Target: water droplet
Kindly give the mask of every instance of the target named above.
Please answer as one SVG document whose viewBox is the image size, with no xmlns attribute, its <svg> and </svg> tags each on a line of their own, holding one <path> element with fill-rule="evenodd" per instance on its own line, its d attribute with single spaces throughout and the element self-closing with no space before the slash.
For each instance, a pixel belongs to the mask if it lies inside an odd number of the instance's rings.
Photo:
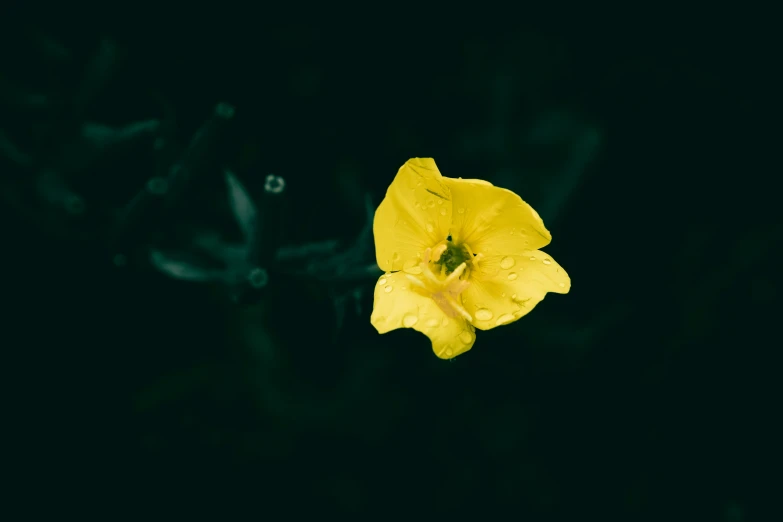
<svg viewBox="0 0 783 522">
<path fill-rule="evenodd" d="M 475 315 L 477 319 L 482 320 L 488 320 L 492 318 L 493 317 L 493 313 L 488 309 L 484 308 L 481 308 L 476 311 Z"/>
<path fill-rule="evenodd" d="M 448 318 L 447 317 L 443 317 L 441 321 L 441 325 L 443 326 L 447 326 L 449 322 Z"/>
<path fill-rule="evenodd" d="M 154 177 L 149 179 L 146 185 L 147 190 L 151 193 L 158 196 L 163 195 L 168 191 L 168 179 L 161 177 Z"/>
<path fill-rule="evenodd" d="M 506 256 L 501 260 L 500 264 L 501 268 L 506 269 L 508 269 L 514 266 L 515 262 L 515 261 L 512 257 L 508 256 Z"/>
<path fill-rule="evenodd" d="M 434 228 L 432 224 L 428 223 L 427 222 L 426 227 L 427 231 L 431 233 L 432 232 L 434 231 Z"/>
<path fill-rule="evenodd" d="M 392 257 L 392 260 L 396 262 L 397 260 L 398 262 L 400 258 L 400 254 L 396 252 L 395 252 Z"/>
<path fill-rule="evenodd" d="M 390 293 L 393 289 L 394 288 L 390 285 L 388 285 L 384 287 L 384 292 L 386 293 Z"/>
<path fill-rule="evenodd" d="M 437 202 L 438 205 L 442 205 L 443 203 L 444 202 L 440 199 L 438 199 Z"/>
<path fill-rule="evenodd" d="M 532 256 L 528 259 L 531 261 L 535 261 L 536 259 L 536 257 L 534 256 Z"/>
<path fill-rule="evenodd" d="M 543 261 L 543 264 L 548 265 L 552 264 L 551 263 L 551 260 L 547 258 L 546 257 Z"/>
<path fill-rule="evenodd" d="M 435 327 L 439 326 L 440 323 L 441 322 L 434 318 L 430 318 L 432 319 L 428 319 L 425 324 L 426 324 L 427 327 Z"/>
<path fill-rule="evenodd" d="M 501 325 L 513 320 L 514 316 L 511 314 L 506 313 L 506 314 L 501 315 L 496 321 L 496 325 Z"/>
<path fill-rule="evenodd" d="M 252 269 L 248 275 L 248 280 L 251 286 L 255 288 L 262 288 L 267 285 L 268 281 L 268 272 L 263 268 L 257 267 Z"/>
<path fill-rule="evenodd" d="M 560 284 L 559 282 L 559 287 L 562 288 L 564 288 L 566 286 L 565 283 L 561 282 Z"/>
<path fill-rule="evenodd" d="M 285 181 L 282 177 L 271 174 L 266 177 L 264 188 L 265 191 L 269 193 L 276 194 L 283 192 L 285 185 Z"/>
<path fill-rule="evenodd" d="M 375 316 L 371 317 L 371 322 L 374 324 L 380 323 L 384 323 L 386 320 L 386 318 L 387 317 L 378 315 L 379 316 Z"/>
<path fill-rule="evenodd" d="M 225 119 L 229 119 L 233 117 L 235 112 L 235 108 L 231 105 L 224 102 L 222 102 L 217 105 L 215 109 L 215 113 L 220 117 Z"/>
<path fill-rule="evenodd" d="M 461 207 L 458 209 L 458 213 L 460 214 L 464 214 L 465 210 L 465 209 Z"/>
<path fill-rule="evenodd" d="M 463 331 L 459 336 L 459 338 L 463 343 L 468 344 L 473 340 L 473 335 L 468 331 Z"/>
<path fill-rule="evenodd" d="M 506 293 L 501 293 L 501 297 L 506 297 Z"/>
<path fill-rule="evenodd" d="M 386 278 L 382 278 L 378 280 L 378 285 L 384 285 L 387 281 L 387 279 Z"/>
<path fill-rule="evenodd" d="M 441 208 L 440 210 L 440 214 L 444 216 L 447 214 L 447 210 L 445 208 Z"/>
<path fill-rule="evenodd" d="M 516 280 L 518 276 L 515 272 L 512 272 L 508 274 L 507 279 L 511 281 Z"/>
<path fill-rule="evenodd" d="M 421 204 L 417 201 L 414 203 L 414 207 L 418 209 L 421 208 Z"/>
<path fill-rule="evenodd" d="M 449 348 L 445 352 L 447 356 L 452 356 L 453 354 L 453 350 Z"/>
<path fill-rule="evenodd" d="M 403 318 L 403 326 L 409 328 L 413 326 L 418 322 L 418 318 L 416 315 L 412 314 L 406 314 Z"/>
<path fill-rule="evenodd" d="M 427 207 L 429 208 L 433 208 L 435 205 L 435 204 L 434 200 L 430 199 L 427 203 Z"/>
<path fill-rule="evenodd" d="M 516 300 L 517 298 L 517 294 L 515 293 L 516 294 L 512 294 L 511 298 L 512 300 Z"/>
</svg>

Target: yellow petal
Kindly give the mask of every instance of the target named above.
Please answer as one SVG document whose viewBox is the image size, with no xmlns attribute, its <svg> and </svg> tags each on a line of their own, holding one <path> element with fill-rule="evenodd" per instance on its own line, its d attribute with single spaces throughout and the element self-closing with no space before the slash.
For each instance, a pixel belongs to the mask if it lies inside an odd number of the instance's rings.
<svg viewBox="0 0 783 522">
<path fill-rule="evenodd" d="M 455 243 L 467 243 L 475 254 L 494 255 L 514 255 L 523 251 L 541 248 L 551 242 L 551 235 L 537 212 L 512 191 L 494 186 L 481 180 L 464 180 L 449 178 L 443 178 L 451 193 L 453 210 L 451 234 Z"/>
<path fill-rule="evenodd" d="M 414 263 L 426 248 L 434 246 L 447 238 L 451 221 L 452 206 L 450 193 L 434 161 L 429 158 L 414 158 L 405 163 L 399 170 L 375 214 L 373 229 L 375 241 L 377 263 L 383 271 L 399 271 L 408 263 Z"/>
<path fill-rule="evenodd" d="M 439 358 L 450 359 L 471 349 L 475 340 L 475 329 L 461 317 L 449 317 L 429 298 L 412 291 L 410 282 L 403 271 L 381 276 L 376 285 L 374 296 L 374 306 L 370 323 L 382 334 L 398 328 L 412 328 L 428 336 L 432 343 L 432 349 Z"/>
<path fill-rule="evenodd" d="M 550 292 L 565 294 L 570 290 L 570 278 L 560 265 L 544 252 L 533 249 L 521 255 L 503 256 L 496 256 L 480 260 L 478 268 L 471 275 L 471 285 L 462 293 L 463 305 L 472 316 L 474 326 L 479 329 L 486 330 L 515 321 L 529 312 Z"/>
</svg>

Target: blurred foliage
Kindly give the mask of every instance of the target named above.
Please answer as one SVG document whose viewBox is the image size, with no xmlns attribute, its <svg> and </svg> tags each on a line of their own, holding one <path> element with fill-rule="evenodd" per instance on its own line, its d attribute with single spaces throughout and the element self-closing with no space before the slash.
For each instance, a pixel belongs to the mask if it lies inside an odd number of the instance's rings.
<svg viewBox="0 0 783 522">
<path fill-rule="evenodd" d="M 341 513 L 504 516 L 511 513 L 533 520 L 771 520 L 770 450 L 776 444 L 773 306 L 781 288 L 772 268 L 783 230 L 764 176 L 767 138 L 754 119 L 766 106 L 763 34 L 739 54 L 713 34 L 692 38 L 674 31 L 602 37 L 597 26 L 428 32 L 390 33 L 372 25 L 347 32 L 292 23 L 263 30 L 238 20 L 210 32 L 151 24 L 142 34 L 117 27 L 16 25 L 3 31 L 0 70 L 0 148 L 5 287 L 2 342 L 12 405 L 8 419 L 20 464 L 15 482 L 25 491 L 64 493 L 76 503 L 132 498 L 135 505 L 181 495 L 180 514 L 222 497 L 264 516 Z M 516 191 L 539 210 L 555 240 L 547 249 L 573 277 L 570 295 L 549 297 L 521 322 L 483 334 L 473 350 L 450 363 L 435 359 L 424 336 L 408 330 L 378 336 L 369 322 L 374 255 L 369 223 L 399 165 L 415 156 L 434 157 L 445 176 L 479 177 Z M 280 194 L 265 187 L 271 174 L 285 181 Z"/>
</svg>

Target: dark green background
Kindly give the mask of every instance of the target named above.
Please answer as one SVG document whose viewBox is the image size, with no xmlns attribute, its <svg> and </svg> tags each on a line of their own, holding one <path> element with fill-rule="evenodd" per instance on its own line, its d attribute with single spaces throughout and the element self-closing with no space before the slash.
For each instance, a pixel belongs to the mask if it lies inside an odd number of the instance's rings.
<svg viewBox="0 0 783 522">
<path fill-rule="evenodd" d="M 145 243 L 124 269 L 112 265 L 112 209 L 126 204 L 154 172 L 150 143 L 66 175 L 86 193 L 84 222 L 67 223 L 35 199 L 3 202 L 3 367 L 9 405 L 4 422 L 15 484 L 38 504 L 129 507 L 171 502 L 182 516 L 218 500 L 256 519 L 349 514 L 556 520 L 771 520 L 779 470 L 771 459 L 777 445 L 779 280 L 773 277 L 782 232 L 777 207 L 779 164 L 765 161 L 773 144 L 772 38 L 763 27 L 729 23 L 672 24 L 600 21 L 514 26 L 505 17 L 470 29 L 420 20 L 320 26 L 222 14 L 211 25 L 159 22 L 136 26 L 14 24 L 3 32 L 2 80 L 34 91 L 43 85 L 68 106 L 102 37 L 116 43 L 122 55 L 104 88 L 86 103 L 85 119 L 114 126 L 174 114 L 176 143 L 183 147 L 219 101 L 238 108 L 229 146 L 215 162 L 233 169 L 257 197 L 269 172 L 287 179 L 285 202 L 273 220 L 284 244 L 355 239 L 363 224 L 363 195 L 377 205 L 399 167 L 410 157 L 434 157 L 445 176 L 477 177 L 513 189 L 540 211 L 554 239 L 546 249 L 569 273 L 573 284 L 570 295 L 549 295 L 532 313 L 515 324 L 479 334 L 473 350 L 451 362 L 436 359 L 425 336 L 406 329 L 379 336 L 370 324 L 372 279 L 350 286 L 327 273 L 322 281 L 274 272 L 256 304 L 236 306 L 219 287 L 168 279 L 144 263 Z M 27 144 L 39 165 L 71 149 L 76 130 L 48 131 L 63 113 L 33 115 L 6 101 L 2 129 Z M 149 245 L 189 222 L 212 223 L 234 237 L 238 232 L 221 210 L 220 171 L 193 187 L 182 207 L 150 227 Z M 35 29 L 50 36 L 73 54 L 68 64 L 52 69 L 30 42 Z M 33 188 L 38 167 L 25 171 L 2 159 L 3 190 Z M 335 296 L 348 295 L 342 328 L 336 328 Z M 350 294 L 363 288 L 358 315 Z"/>
</svg>

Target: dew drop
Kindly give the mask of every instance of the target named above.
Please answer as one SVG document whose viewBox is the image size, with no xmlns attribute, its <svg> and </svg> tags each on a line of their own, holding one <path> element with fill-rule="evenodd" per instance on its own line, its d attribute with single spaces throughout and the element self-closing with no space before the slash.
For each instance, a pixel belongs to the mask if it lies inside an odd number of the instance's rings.
<svg viewBox="0 0 783 522">
<path fill-rule="evenodd" d="M 507 313 L 502 315 L 496 320 L 496 325 L 501 325 L 506 323 L 510 321 L 514 318 L 512 314 Z"/>
<path fill-rule="evenodd" d="M 403 318 L 403 326 L 409 328 L 413 326 L 418 322 L 418 318 L 416 315 L 412 314 L 406 314 Z"/>
<path fill-rule="evenodd" d="M 506 297 L 506 293 L 501 293 L 501 297 Z"/>
<path fill-rule="evenodd" d="M 267 193 L 278 194 L 284 191 L 285 187 L 285 181 L 282 177 L 271 174 L 266 177 L 264 189 Z"/>
<path fill-rule="evenodd" d="M 446 353 L 447 356 L 452 356 L 453 354 L 453 353 L 452 349 L 448 348 L 450 349 L 447 349 L 445 353 Z"/>
<path fill-rule="evenodd" d="M 441 326 L 447 326 L 449 321 L 447 317 L 443 317 L 441 321 Z"/>
<path fill-rule="evenodd" d="M 506 256 L 501 260 L 500 264 L 501 268 L 506 269 L 508 269 L 514 266 L 515 262 L 515 261 L 512 257 L 508 256 Z"/>
<path fill-rule="evenodd" d="M 528 259 L 531 261 L 535 261 L 536 259 L 536 257 L 534 256 L 532 256 Z"/>
<path fill-rule="evenodd" d="M 396 262 L 397 260 L 398 262 L 400 258 L 400 254 L 396 252 L 393 255 L 392 260 Z"/>
<path fill-rule="evenodd" d="M 477 310 L 475 314 L 477 319 L 482 320 L 488 320 L 492 318 L 493 314 L 490 310 L 485 308 L 482 308 Z"/>
<path fill-rule="evenodd" d="M 426 228 L 428 232 L 433 232 L 434 230 L 433 224 L 427 223 Z"/>
<path fill-rule="evenodd" d="M 390 285 L 388 285 L 384 287 L 384 292 L 386 293 L 390 293 L 393 289 L 394 288 Z"/>
<path fill-rule="evenodd" d="M 551 263 L 551 260 L 547 258 L 546 257 L 543 261 L 543 264 L 548 265 L 552 264 Z"/>
<path fill-rule="evenodd" d="M 561 282 L 560 284 L 559 282 L 559 287 L 562 288 L 566 287 L 565 286 L 565 283 Z"/>
<path fill-rule="evenodd" d="M 429 319 L 425 323 L 427 327 L 435 327 L 439 326 L 440 323 L 441 322 L 436 319 L 433 318 Z"/>
<path fill-rule="evenodd" d="M 447 212 L 445 208 L 441 208 L 440 210 L 440 214 L 444 216 L 448 213 Z"/>
<path fill-rule="evenodd" d="M 433 208 L 435 205 L 435 204 L 434 200 L 430 199 L 427 203 L 427 207 L 429 208 Z"/>
<path fill-rule="evenodd" d="M 512 272 L 508 274 L 507 279 L 511 281 L 516 280 L 518 276 L 515 272 Z"/>
<path fill-rule="evenodd" d="M 440 199 L 438 199 L 437 202 L 438 205 L 442 205 L 443 203 L 444 202 Z"/>
<path fill-rule="evenodd" d="M 458 209 L 458 213 L 460 214 L 464 214 L 465 210 L 465 209 L 461 207 Z"/>
<path fill-rule="evenodd" d="M 463 331 L 459 336 L 460 339 L 463 343 L 468 344 L 473 340 L 473 338 L 472 334 L 468 331 Z"/>
<path fill-rule="evenodd" d="M 516 300 L 517 298 L 517 294 L 512 294 L 511 298 L 512 300 Z"/>
<path fill-rule="evenodd" d="M 382 278 L 378 281 L 378 285 L 384 285 L 387 281 L 387 279 L 386 278 Z"/>
</svg>

